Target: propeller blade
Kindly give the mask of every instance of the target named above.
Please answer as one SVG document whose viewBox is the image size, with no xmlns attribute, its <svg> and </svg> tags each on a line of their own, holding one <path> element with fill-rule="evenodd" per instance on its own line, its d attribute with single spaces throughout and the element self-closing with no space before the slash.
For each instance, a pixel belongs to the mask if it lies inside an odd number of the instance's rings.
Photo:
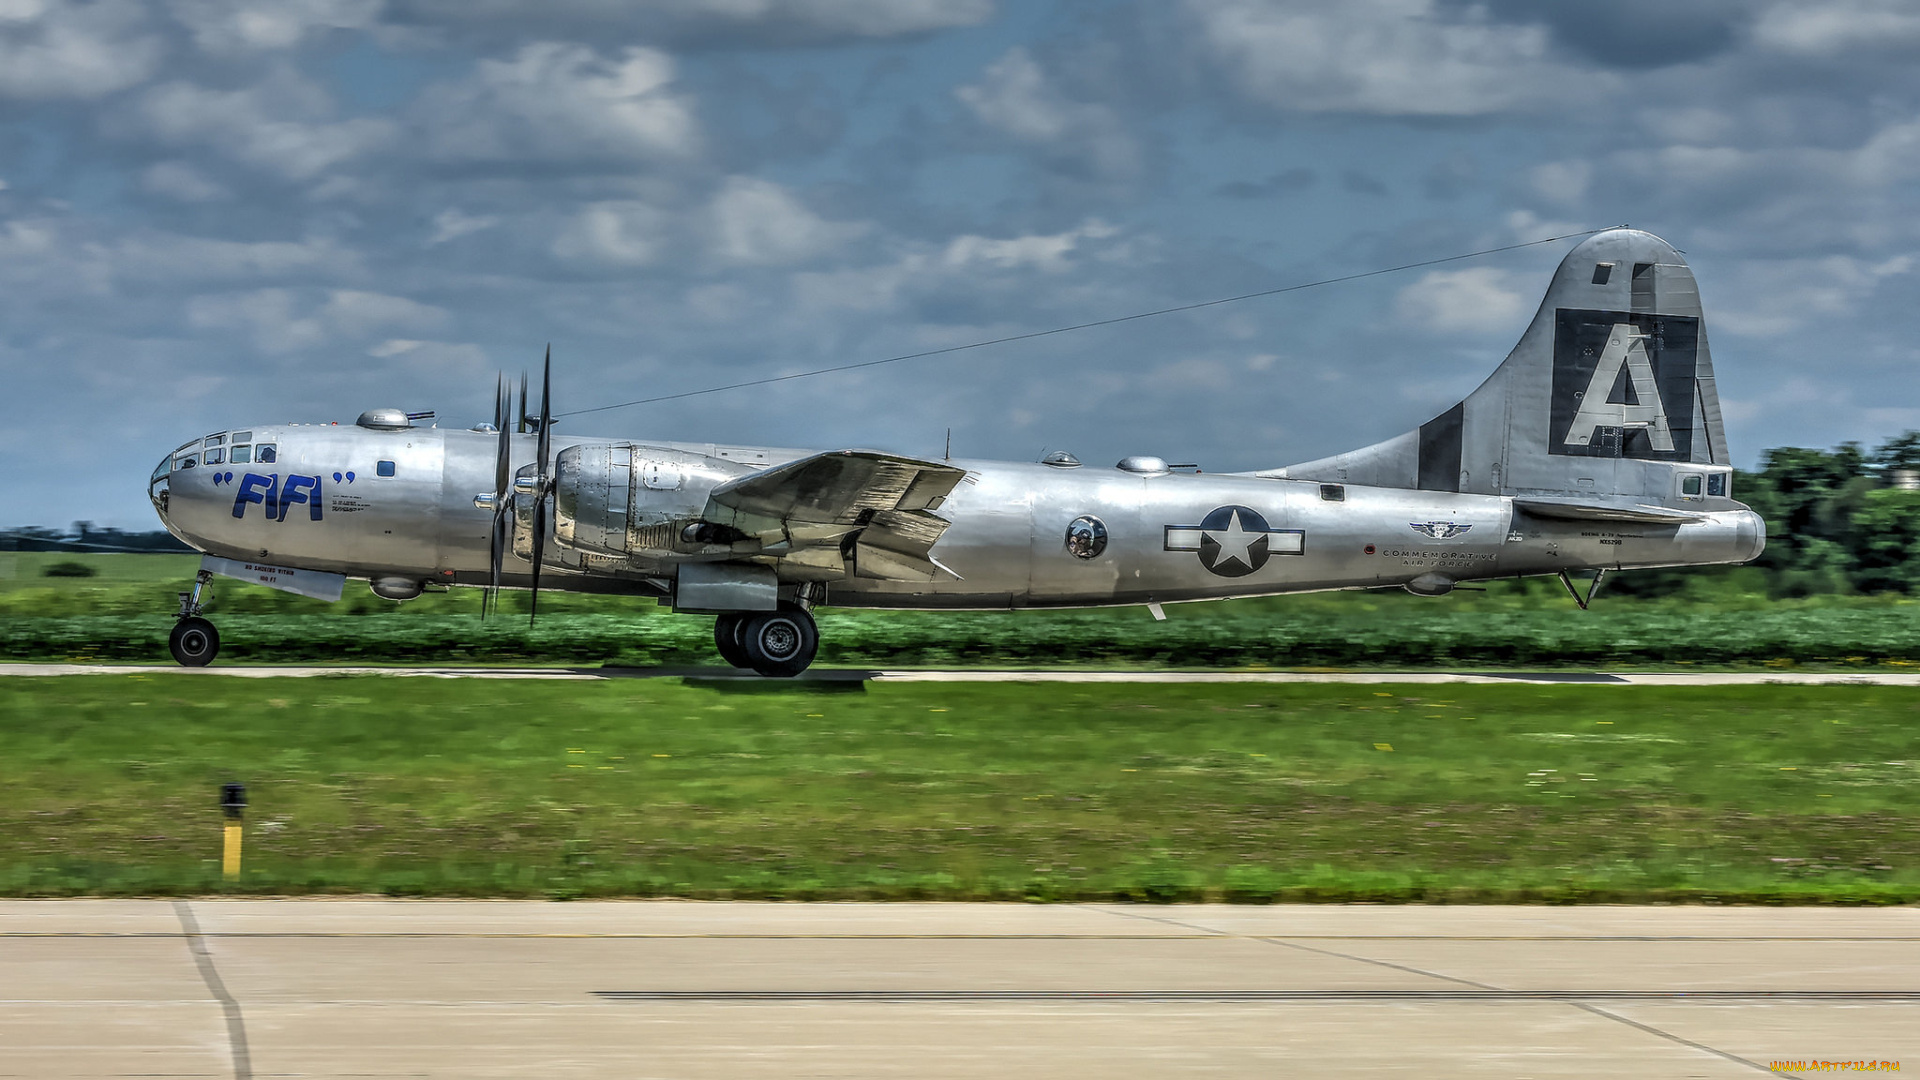
<svg viewBox="0 0 1920 1080">
<path fill-rule="evenodd" d="M 549 342 L 543 366 L 543 379 L 537 437 L 536 465 L 537 483 L 535 489 L 530 606 L 530 627 L 537 614 L 537 601 L 545 538 L 548 520 L 547 509 L 552 483 L 549 473 L 549 455 L 551 447 L 551 424 L 550 395 L 551 373 L 551 346 Z"/>
<path fill-rule="evenodd" d="M 517 427 L 517 432 L 523 434 L 528 432 L 528 416 L 527 412 L 528 400 L 528 383 L 527 374 L 523 371 L 520 387 Z"/>
<path fill-rule="evenodd" d="M 547 526 L 547 498 L 542 494 L 537 497 L 534 510 L 532 553 L 532 573 L 530 597 L 529 626 L 531 627 L 537 615 L 537 604 L 543 556 L 544 538 Z"/>
<path fill-rule="evenodd" d="M 498 613 L 500 589 L 505 551 L 510 541 L 510 524 L 506 513 L 496 509 L 491 533 L 490 554 L 491 577 L 488 594 L 493 612 Z"/>
<path fill-rule="evenodd" d="M 501 375 L 497 380 L 496 399 L 496 413 L 497 443 L 493 519 L 490 540 L 490 584 L 487 598 L 483 603 L 483 612 L 489 607 L 497 613 L 505 551 L 510 538 L 508 517 L 511 479 L 511 432 L 508 413 L 511 403 L 511 393 Z"/>
<path fill-rule="evenodd" d="M 496 509 L 504 505 L 511 493 L 511 485 L 512 429 L 504 421 L 499 427 L 496 459 L 495 480 Z"/>
<path fill-rule="evenodd" d="M 537 468 L 544 489 L 549 464 L 548 459 L 551 443 L 552 416 L 550 408 L 551 358 L 551 345 L 548 344 L 543 368 L 543 380 L 539 419 Z"/>
</svg>

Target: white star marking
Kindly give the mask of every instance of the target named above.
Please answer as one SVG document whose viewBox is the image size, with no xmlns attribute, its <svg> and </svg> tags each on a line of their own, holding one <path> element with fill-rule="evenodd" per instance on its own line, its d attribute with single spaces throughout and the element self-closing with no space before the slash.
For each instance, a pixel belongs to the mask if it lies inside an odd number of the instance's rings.
<svg viewBox="0 0 1920 1080">
<path fill-rule="evenodd" d="M 1264 531 L 1250 531 L 1243 528 L 1239 511 L 1235 510 L 1232 514 L 1228 529 L 1223 532 L 1208 531 L 1204 535 L 1219 544 L 1220 552 L 1214 563 L 1216 567 L 1229 560 L 1236 560 L 1251 570 L 1254 566 L 1250 553 L 1250 546 L 1267 535 Z"/>
</svg>

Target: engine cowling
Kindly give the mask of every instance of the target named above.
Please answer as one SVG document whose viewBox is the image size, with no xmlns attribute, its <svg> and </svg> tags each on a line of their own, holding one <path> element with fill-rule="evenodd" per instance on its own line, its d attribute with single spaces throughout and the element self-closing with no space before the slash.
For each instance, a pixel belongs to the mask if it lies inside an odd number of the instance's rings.
<svg viewBox="0 0 1920 1080">
<path fill-rule="evenodd" d="M 591 443 L 568 447 L 557 454 L 555 469 L 555 538 L 563 546 L 598 555 L 631 558 L 663 557 L 675 553 L 682 527 L 699 519 L 712 488 L 753 470 L 737 463 L 697 453 L 629 443 Z"/>
</svg>

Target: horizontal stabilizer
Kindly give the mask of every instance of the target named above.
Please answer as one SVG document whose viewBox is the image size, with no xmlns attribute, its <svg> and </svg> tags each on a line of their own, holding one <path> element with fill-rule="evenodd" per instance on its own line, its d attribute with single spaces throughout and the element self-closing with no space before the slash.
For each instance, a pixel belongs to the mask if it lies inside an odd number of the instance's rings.
<svg viewBox="0 0 1920 1080">
<path fill-rule="evenodd" d="M 1514 507 L 1538 517 L 1562 520 L 1625 522 L 1677 525 L 1705 519 L 1705 515 L 1640 503 L 1634 504 L 1615 504 L 1552 498 L 1515 498 Z"/>
</svg>

